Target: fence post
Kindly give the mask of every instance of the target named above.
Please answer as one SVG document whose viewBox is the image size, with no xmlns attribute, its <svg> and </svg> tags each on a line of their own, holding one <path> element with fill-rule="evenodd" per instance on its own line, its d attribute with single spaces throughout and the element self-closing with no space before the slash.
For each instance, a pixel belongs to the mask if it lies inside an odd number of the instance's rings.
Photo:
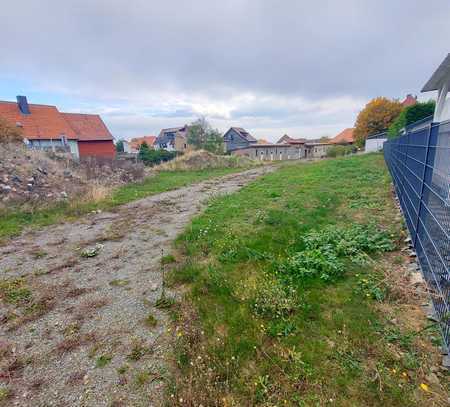
<svg viewBox="0 0 450 407">
<path fill-rule="evenodd" d="M 431 134 L 432 130 L 432 123 L 430 123 L 429 128 L 429 130 L 427 134 L 426 149 L 425 154 L 424 165 L 421 178 L 421 188 L 419 198 L 419 202 L 416 220 L 415 229 L 415 234 L 413 244 L 414 249 L 416 246 L 420 216 L 421 211 L 422 207 L 423 194 L 424 190 L 424 184 L 427 165 L 428 160 L 428 156 L 430 145 Z"/>
</svg>

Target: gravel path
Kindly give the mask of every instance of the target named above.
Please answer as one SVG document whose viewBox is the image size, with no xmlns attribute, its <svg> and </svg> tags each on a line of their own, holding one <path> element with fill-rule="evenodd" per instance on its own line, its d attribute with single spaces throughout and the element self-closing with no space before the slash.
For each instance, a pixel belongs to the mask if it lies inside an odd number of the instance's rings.
<svg viewBox="0 0 450 407">
<path fill-rule="evenodd" d="M 234 192 L 257 177 L 274 169 L 267 166 L 216 179 L 139 200 L 118 208 L 113 212 L 92 214 L 74 223 L 66 223 L 27 233 L 0 248 L 0 313 L 0 405 L 38 406 L 158 406 L 162 403 L 169 347 L 167 312 L 154 306 L 161 293 L 161 275 L 160 266 L 161 250 L 169 254 L 172 241 L 203 208 L 208 198 L 215 195 Z"/>
</svg>

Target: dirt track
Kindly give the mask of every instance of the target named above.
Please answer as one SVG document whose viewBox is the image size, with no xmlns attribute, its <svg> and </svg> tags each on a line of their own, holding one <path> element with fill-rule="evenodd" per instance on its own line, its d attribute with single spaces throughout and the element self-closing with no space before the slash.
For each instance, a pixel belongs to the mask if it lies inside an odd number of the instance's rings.
<svg viewBox="0 0 450 407">
<path fill-rule="evenodd" d="M 0 248 L 0 282 L 3 294 L 9 291 L 14 303 L 0 302 L 0 384 L 0 396 L 7 386 L 11 394 L 3 403 L 22 406 L 151 406 L 161 404 L 168 353 L 168 314 L 154 306 L 161 293 L 161 277 L 160 266 L 161 250 L 169 254 L 172 241 L 186 226 L 192 217 L 200 212 L 208 198 L 215 195 L 233 192 L 272 168 L 262 167 L 142 199 L 118 208 L 115 212 L 92 214 L 76 222 L 49 227 L 36 232 L 28 232 Z M 99 253 L 92 257 L 82 257 L 95 247 Z M 157 319 L 156 325 L 145 321 L 149 313 Z"/>
</svg>

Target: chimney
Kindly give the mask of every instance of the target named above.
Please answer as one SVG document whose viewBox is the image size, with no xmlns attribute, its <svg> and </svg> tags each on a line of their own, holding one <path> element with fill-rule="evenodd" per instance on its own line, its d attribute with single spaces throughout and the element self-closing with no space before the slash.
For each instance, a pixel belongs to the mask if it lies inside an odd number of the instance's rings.
<svg viewBox="0 0 450 407">
<path fill-rule="evenodd" d="M 18 95 L 16 98 L 19 109 L 22 114 L 27 114 L 25 115 L 31 114 L 27 100 L 26 96 L 22 96 Z"/>
</svg>

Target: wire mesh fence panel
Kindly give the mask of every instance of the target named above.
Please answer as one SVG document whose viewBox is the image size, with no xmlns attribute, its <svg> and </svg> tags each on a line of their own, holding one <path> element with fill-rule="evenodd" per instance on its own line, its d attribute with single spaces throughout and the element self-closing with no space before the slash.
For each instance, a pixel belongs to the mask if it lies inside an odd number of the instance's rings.
<svg viewBox="0 0 450 407">
<path fill-rule="evenodd" d="M 450 348 L 450 276 L 449 272 L 450 264 L 450 122 L 430 124 L 427 128 L 409 132 L 398 138 L 390 140 L 384 143 L 384 157 L 393 181 L 395 189 L 417 256 L 424 278 L 429 288 L 434 308 L 440 324 L 446 346 Z"/>
</svg>

